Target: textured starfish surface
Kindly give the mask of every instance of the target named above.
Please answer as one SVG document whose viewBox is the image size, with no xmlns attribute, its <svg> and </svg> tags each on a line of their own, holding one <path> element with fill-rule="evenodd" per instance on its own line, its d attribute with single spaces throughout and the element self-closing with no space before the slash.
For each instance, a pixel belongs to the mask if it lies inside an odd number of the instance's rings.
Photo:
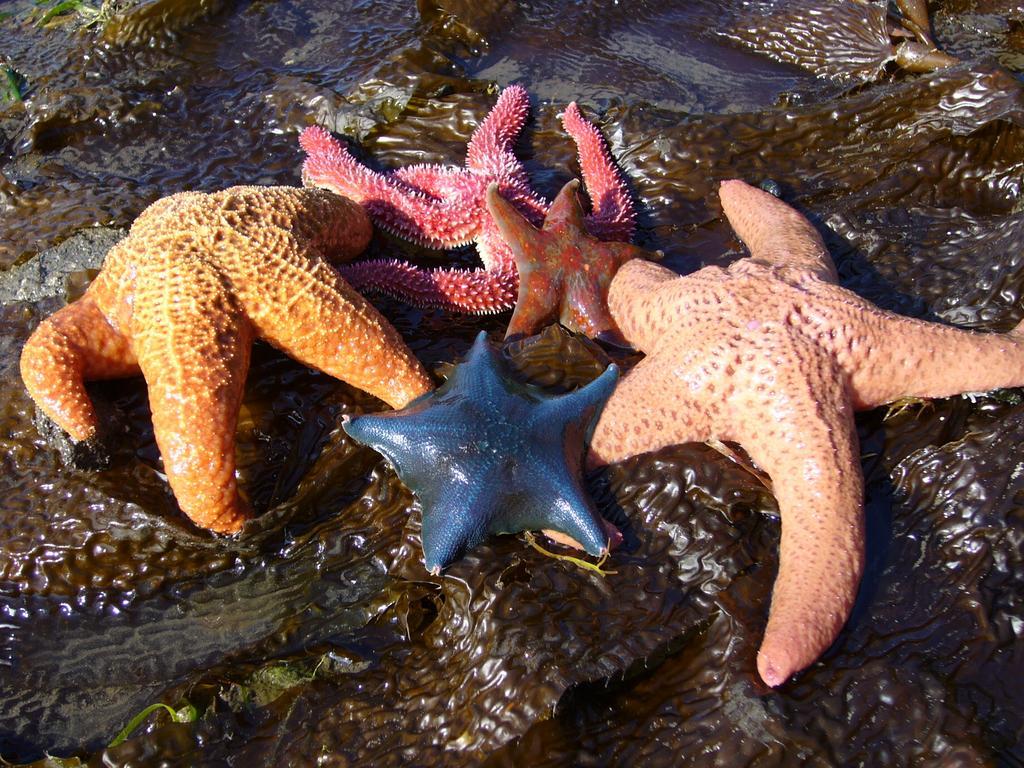
<svg viewBox="0 0 1024 768">
<path fill-rule="evenodd" d="M 494 107 L 470 138 L 465 168 L 435 165 L 414 165 L 381 175 L 364 166 L 324 130 L 316 126 L 305 129 L 299 140 L 307 155 L 302 172 L 305 185 L 326 188 L 362 203 L 378 226 L 402 238 L 430 248 L 453 248 L 474 242 L 485 268 L 473 270 L 447 269 L 425 270 L 397 260 L 377 260 L 348 265 L 342 273 L 356 288 L 384 292 L 419 306 L 436 306 L 469 313 L 491 313 L 511 308 L 517 299 L 518 279 L 514 257 L 487 209 L 485 197 L 490 183 L 531 222 L 541 223 L 549 204 L 532 190 L 525 169 L 513 152 L 513 145 L 525 123 L 530 106 L 526 89 L 513 84 L 502 91 Z M 633 235 L 635 215 L 631 198 L 598 130 L 581 115 L 575 102 L 568 105 L 563 116 L 563 126 L 577 144 L 582 173 L 594 210 L 586 219 L 586 228 L 600 239 L 629 241 Z"/>
<path fill-rule="evenodd" d="M 770 195 L 736 180 L 721 185 L 721 199 L 727 218 L 752 255 L 725 268 L 707 267 L 684 277 L 642 259 L 629 262 L 614 276 L 609 293 L 610 311 L 627 339 L 648 354 L 618 385 L 595 430 L 588 462 L 596 466 L 671 444 L 714 439 L 737 441 L 772 479 L 782 521 L 780 560 L 768 622 L 756 664 L 763 681 L 774 687 L 811 663 L 833 642 L 850 613 L 863 567 L 862 476 L 852 413 L 905 397 L 936 397 L 1024 384 L 1024 331 L 1020 325 L 1007 334 L 971 332 L 887 313 L 837 285 L 837 272 L 818 233 L 802 215 Z"/>
<path fill-rule="evenodd" d="M 617 269 L 628 260 L 639 257 L 655 258 L 655 254 L 627 243 L 601 241 L 589 234 L 584 227 L 584 214 L 576 193 L 580 182 L 573 180 L 566 184 L 552 203 L 539 230 L 500 194 L 494 183 L 487 190 L 488 209 L 514 255 L 519 276 L 518 298 L 505 338 L 532 334 L 548 323 L 558 320 L 569 329 L 581 332 L 590 337 L 618 341 L 621 337 L 608 312 L 606 303 L 608 286 Z"/>
<path fill-rule="evenodd" d="M 463 364 L 456 366 L 448 380 L 434 392 L 420 398 L 401 411 L 355 417 L 342 425 L 349 435 L 386 456 L 402 480 L 418 497 L 423 508 L 422 537 L 425 567 L 434 574 L 491 534 L 550 529 L 569 537 L 590 554 L 601 555 L 609 549 L 608 531 L 582 486 L 582 466 L 586 445 L 601 408 L 619 377 L 614 365 L 585 387 L 566 395 L 552 396 L 508 378 L 499 359 L 481 331 Z"/>
<path fill-rule="evenodd" d="M 100 424 L 83 382 L 143 374 L 147 382 L 155 434 L 169 482 L 181 509 L 197 524 L 219 532 L 236 532 L 250 513 L 238 494 L 235 476 L 235 430 L 253 338 L 263 338 L 298 360 L 364 390 L 399 408 L 432 388 L 430 378 L 394 328 L 328 264 L 324 255 L 348 259 L 364 250 L 373 229 L 361 206 L 327 191 L 279 187 L 236 187 L 212 194 L 185 192 L 156 201 L 136 219 L 127 238 L 111 249 L 99 274 L 82 297 L 44 320 L 25 344 L 21 359 L 22 378 L 39 408 L 78 442 L 96 437 Z"/>
</svg>

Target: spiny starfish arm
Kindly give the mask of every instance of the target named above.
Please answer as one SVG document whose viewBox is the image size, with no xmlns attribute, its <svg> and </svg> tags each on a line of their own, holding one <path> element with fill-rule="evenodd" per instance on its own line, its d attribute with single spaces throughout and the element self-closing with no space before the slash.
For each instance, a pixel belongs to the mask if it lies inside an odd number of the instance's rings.
<svg viewBox="0 0 1024 768">
<path fill-rule="evenodd" d="M 426 247 L 443 249 L 459 246 L 471 241 L 480 224 L 471 211 L 459 211 L 445 201 L 435 199 L 403 183 L 390 174 L 380 174 L 359 163 L 344 147 L 319 126 L 313 126 L 304 130 L 300 137 L 300 144 L 307 153 L 302 170 L 303 184 L 326 189 L 361 203 L 378 226 L 400 237 Z"/>
<path fill-rule="evenodd" d="M 83 383 L 90 380 L 125 377 L 139 374 L 138 363 L 125 336 L 114 329 L 96 305 L 89 292 L 79 300 L 63 308 L 42 322 L 26 343 L 20 359 L 21 376 L 31 396 L 43 412 L 76 441 L 86 440 L 94 436 L 99 426 L 93 404 Z"/>
<path fill-rule="evenodd" d="M 772 266 L 791 267 L 808 270 L 824 281 L 834 284 L 838 282 L 838 273 L 819 233 L 804 216 L 771 194 L 738 180 L 726 180 L 720 184 L 720 197 L 723 209 L 732 228 L 747 247 L 752 260 Z"/>
<path fill-rule="evenodd" d="M 491 314 L 511 308 L 515 303 L 519 280 L 515 271 L 506 271 L 443 269 L 425 270 L 397 260 L 375 260 L 344 265 L 339 271 L 359 292 L 374 291 L 397 298 L 419 307 L 435 307 L 470 314 Z"/>
<path fill-rule="evenodd" d="M 467 183 L 472 177 L 463 169 L 432 164 L 418 164 L 399 168 L 393 171 L 393 176 L 412 189 L 419 190 L 436 199 L 443 199 L 450 196 L 451 190 Z"/>
<path fill-rule="evenodd" d="M 235 475 L 235 438 L 237 421 L 254 333 L 233 301 L 207 302 L 208 295 L 228 295 L 222 278 L 212 266 L 198 263 L 186 280 L 142 273 L 139 277 L 153 287 L 136 295 L 135 322 L 139 330 L 134 336 L 140 367 L 147 384 L 155 436 L 169 484 L 182 511 L 199 526 L 221 533 L 236 533 L 250 514 L 239 495 Z M 201 311 L 202 323 L 188 323 L 188 317 Z"/>
<path fill-rule="evenodd" d="M 799 361 L 799 370 L 784 370 L 770 364 L 779 347 L 751 366 L 751 381 L 730 399 L 730 427 L 721 437 L 741 443 L 754 461 L 771 476 L 782 524 L 778 574 L 775 581 L 768 622 L 757 660 L 758 673 L 769 686 L 776 686 L 814 661 L 832 644 L 850 613 L 863 569 L 863 482 L 852 408 L 842 373 L 834 362 L 809 341 L 794 339 L 786 356 Z"/>
<path fill-rule="evenodd" d="M 525 124 L 529 111 L 529 99 L 526 89 L 520 85 L 514 84 L 505 88 L 501 93 L 495 105 L 473 134 L 468 145 L 466 166 L 471 170 L 487 174 L 497 174 L 506 169 L 510 160 L 518 167 L 519 163 L 512 153 L 512 146 Z"/>
<path fill-rule="evenodd" d="M 952 396 L 963 392 L 982 391 L 1024 385 L 1024 321 L 1008 333 L 988 333 L 965 330 L 883 312 L 865 303 L 871 321 L 855 326 L 843 324 L 852 330 L 834 341 L 837 358 L 849 377 L 854 406 L 860 409 L 872 408 L 905 397 L 931 398 Z M 845 309 L 852 315 L 852 305 Z"/>
<path fill-rule="evenodd" d="M 704 442 L 712 436 L 710 411 L 701 398 L 690 395 L 683 382 L 672 376 L 672 370 L 656 355 L 644 359 L 623 377 L 603 409 L 594 430 L 587 457 L 587 466 L 592 469 L 623 460 L 631 456 L 686 442 Z M 657 399 L 646 396 L 651 391 L 659 392 Z M 651 435 L 658 438 L 652 442 Z"/>
<path fill-rule="evenodd" d="M 608 149 L 604 139 L 596 127 L 582 116 L 574 101 L 567 106 L 562 118 L 563 126 L 574 140 L 578 149 L 580 166 L 586 188 L 592 203 L 592 213 L 588 218 L 588 228 L 597 238 L 626 241 L 631 240 L 635 231 L 635 209 L 625 182 Z"/>
</svg>

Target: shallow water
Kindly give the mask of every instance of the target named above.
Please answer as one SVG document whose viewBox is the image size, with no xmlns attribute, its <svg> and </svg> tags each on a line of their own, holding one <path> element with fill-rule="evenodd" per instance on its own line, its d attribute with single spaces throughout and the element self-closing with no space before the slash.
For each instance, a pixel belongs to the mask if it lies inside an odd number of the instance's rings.
<svg viewBox="0 0 1024 768">
<path fill-rule="evenodd" d="M 0 458 L 0 757 L 21 762 L 60 753 L 97 765 L 708 765 L 1023 765 L 1024 581 L 1024 408 L 1016 391 L 940 401 L 887 418 L 883 409 L 857 417 L 867 486 L 868 569 L 853 617 L 823 660 L 775 692 L 758 684 L 754 664 L 777 562 L 778 524 L 771 496 L 750 476 L 706 447 L 690 445 L 634 459 L 589 480 L 605 514 L 628 525 L 628 543 L 606 579 L 542 557 L 515 537 L 494 538 L 435 580 L 421 568 L 416 503 L 374 452 L 353 445 L 338 428 L 341 416 L 380 407 L 373 399 L 258 345 L 239 426 L 240 482 L 260 515 L 239 541 L 223 541 L 193 528 L 179 513 L 162 476 L 141 380 L 107 383 L 93 390 L 123 421 L 110 470 L 69 469 L 39 435 L 16 366 L 21 345 L 39 319 L 82 291 L 112 237 L 77 245 L 82 228 L 125 227 L 149 202 L 177 190 L 299 182 L 298 130 L 316 121 L 357 141 L 360 154 L 382 168 L 417 162 L 462 163 L 466 141 L 505 83 L 522 82 L 534 98 L 532 118 L 518 147 L 537 190 L 551 197 L 579 168 L 556 116 L 573 99 L 602 127 L 642 209 L 638 243 L 666 251 L 666 263 L 682 272 L 740 255 L 713 192 L 720 178 L 770 179 L 823 230 L 845 285 L 892 310 L 984 329 L 1006 329 L 1021 318 L 1024 230 L 1020 204 L 1024 149 L 1021 10 L 1014 2 L 954 0 L 933 5 L 937 40 L 965 63 L 941 74 L 907 75 L 886 64 L 879 6 L 852 2 L 526 3 L 147 0 L 102 30 L 32 26 L 32 0 L 16 0 L 0 24 L 0 60 L 24 78 L 23 102 L 8 100 L 0 113 L 0 325 Z M 604 368 L 605 351 L 553 329 L 506 352 L 524 377 L 561 392 L 584 383 Z M 377 301 L 429 367 L 458 361 L 479 328 L 499 332 L 508 317 L 470 318 Z M 103 749 L 134 714 L 156 701 L 200 708 L 199 721 L 179 724 L 156 714 L 122 746 Z M 476 263 L 472 250 L 435 255 L 379 235 L 370 249 L 427 263 Z M 10 284 L 42 263 L 55 272 L 20 301 Z M 816 6 L 829 8 L 832 28 L 809 22 Z"/>
</svg>

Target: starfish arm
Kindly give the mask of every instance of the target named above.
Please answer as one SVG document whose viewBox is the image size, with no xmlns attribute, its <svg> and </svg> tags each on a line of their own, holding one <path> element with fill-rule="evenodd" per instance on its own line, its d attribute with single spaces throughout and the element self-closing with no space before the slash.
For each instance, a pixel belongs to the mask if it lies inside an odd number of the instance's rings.
<svg viewBox="0 0 1024 768">
<path fill-rule="evenodd" d="M 575 546 L 598 558 L 609 551 L 611 540 L 615 538 L 607 529 L 604 521 L 587 495 L 579 479 L 570 473 L 564 463 L 544 463 L 541 476 L 531 478 L 531 482 L 537 485 L 542 491 L 534 496 L 544 502 L 532 509 L 518 508 L 515 515 L 515 524 L 506 524 L 502 532 L 514 533 L 524 530 L 551 530 L 563 535 L 555 538 L 560 542 Z"/>
<path fill-rule="evenodd" d="M 465 170 L 454 167 L 448 167 L 435 164 L 418 164 L 410 166 L 405 166 L 394 170 L 393 176 L 409 187 L 423 192 L 434 199 L 442 199 L 450 197 L 454 190 L 458 190 L 466 185 L 467 181 L 472 178 Z"/>
<path fill-rule="evenodd" d="M 839 326 L 849 330 L 835 343 L 837 359 L 849 375 L 854 403 L 857 408 L 867 409 L 905 397 L 933 398 L 950 396 L 969 391 L 983 391 L 1024 385 L 1024 322 L 1008 333 L 988 333 L 971 331 L 900 316 L 879 310 L 855 296 L 853 301 L 842 308 L 851 316 Z"/>
<path fill-rule="evenodd" d="M 496 183 L 490 183 L 484 194 L 485 218 L 477 239 L 477 249 L 484 266 L 491 271 L 517 271 L 517 263 L 521 261 L 530 263 L 529 254 L 538 231 L 529 217 L 534 214 L 529 196 L 513 195 L 515 201 L 511 203 Z"/>
<path fill-rule="evenodd" d="M 485 194 L 485 199 L 488 211 L 497 230 L 496 235 L 507 244 L 512 254 L 517 260 L 521 260 L 522 254 L 530 249 L 537 238 L 538 230 L 519 210 L 500 193 L 498 184 L 493 182 L 488 185 Z"/>
<path fill-rule="evenodd" d="M 599 338 L 609 342 L 621 343 L 621 335 L 608 309 L 606 300 L 607 286 L 607 276 L 592 272 L 572 274 L 567 279 L 567 288 L 560 315 L 560 323 L 571 330 L 580 332 L 590 338 Z"/>
<path fill-rule="evenodd" d="M 98 307 L 91 292 L 42 321 L 26 343 L 20 359 L 21 376 L 31 396 L 45 414 L 77 441 L 93 438 L 99 427 L 93 404 L 84 385 L 87 380 L 125 377 L 138 374 L 140 368 L 127 338 L 112 327 Z"/>
<path fill-rule="evenodd" d="M 301 362 L 369 393 L 397 409 L 433 388 L 429 375 L 411 352 L 395 328 L 364 298 L 360 295 L 312 248 L 304 248 L 285 232 L 268 228 L 258 237 L 249 238 L 249 250 L 254 253 L 274 253 L 274 259 L 252 259 L 238 296 L 258 335 Z"/>
<path fill-rule="evenodd" d="M 488 186 L 486 194 L 487 206 L 499 236 L 514 258 L 518 281 L 517 297 L 513 314 L 506 332 L 505 338 L 533 333 L 543 323 L 557 317 L 560 294 L 559 285 L 552 281 L 549 272 L 537 267 L 546 254 L 537 252 L 541 247 L 540 232 L 530 221 L 499 193 L 497 184 L 493 183 Z"/>
<path fill-rule="evenodd" d="M 445 269 L 425 270 L 397 260 L 374 260 L 345 265 L 339 271 L 360 292 L 376 291 L 402 300 L 419 307 L 432 307 L 472 314 L 489 314 L 502 311 L 514 305 L 519 283 L 518 276 L 514 271 L 505 271 Z"/>
<path fill-rule="evenodd" d="M 566 227 L 576 230 L 583 230 L 585 218 L 577 192 L 579 185 L 579 179 L 572 179 L 564 185 L 550 205 L 544 220 L 543 229 L 547 231 L 558 230 Z"/>
<path fill-rule="evenodd" d="M 583 444 L 590 440 L 602 409 L 613 393 L 619 380 L 619 367 L 611 363 L 597 378 L 576 390 L 560 396 L 546 400 L 537 407 L 534 418 L 539 424 L 547 424 L 552 429 L 565 430 L 573 428 L 573 424 L 582 424 L 578 442 L 582 452 Z"/>
<path fill-rule="evenodd" d="M 361 254 L 368 246 L 373 234 L 372 224 L 365 210 L 355 201 L 324 189 L 278 187 L 258 189 L 263 207 L 271 207 L 281 222 L 283 228 L 289 230 L 301 241 L 310 243 L 317 253 L 325 254 L 333 263 L 347 261 Z M 259 233 L 266 226 L 255 211 L 249 215 L 250 223 L 236 225 L 237 229 L 248 234 Z M 240 199 L 233 206 L 240 209 L 251 208 L 251 203 L 246 203 L 246 197 L 253 194 L 253 187 L 236 187 L 225 190 L 224 195 L 236 193 Z"/>
<path fill-rule="evenodd" d="M 625 338 L 635 347 L 646 350 L 655 348 L 666 333 L 678 323 L 670 301 L 661 301 L 657 294 L 662 290 L 670 292 L 687 289 L 676 280 L 679 276 L 667 268 L 641 258 L 626 262 L 616 273 L 609 286 L 607 303 L 611 314 Z"/>
<path fill-rule="evenodd" d="M 423 510 L 422 533 L 422 543 L 425 569 L 435 575 L 469 549 L 483 541 L 487 536 L 490 519 L 488 512 L 494 509 L 496 503 L 485 482 L 456 481 L 447 484 L 435 496 L 420 499 Z"/>
<path fill-rule="evenodd" d="M 466 165 L 470 170 L 486 174 L 496 175 L 508 170 L 510 166 L 517 167 L 521 165 L 512 152 L 513 144 L 524 126 L 529 112 L 529 99 L 526 89 L 514 83 L 504 89 L 492 109 L 473 134 L 468 144 Z"/>
<path fill-rule="evenodd" d="M 804 216 L 776 197 L 739 180 L 728 180 L 721 183 L 720 196 L 723 209 L 732 228 L 748 248 L 752 260 L 772 266 L 793 267 L 808 270 L 822 280 L 834 284 L 838 282 L 838 273 L 819 233 Z"/>
<path fill-rule="evenodd" d="M 618 384 L 602 411 L 594 429 L 587 458 L 587 467 L 594 468 L 617 462 L 638 454 L 681 443 L 705 441 L 712 436 L 709 405 L 687 391 L 685 387 L 677 378 L 669 357 L 649 356 L 636 365 Z M 656 399 L 650 396 L 651 391 L 659 393 Z"/>
<path fill-rule="evenodd" d="M 559 286 L 551 281 L 549 274 L 530 271 L 526 272 L 520 271 L 518 279 L 519 284 L 518 297 L 504 337 L 507 340 L 517 337 L 525 337 L 537 332 L 540 328 L 556 320 L 558 316 L 560 299 Z"/>
<path fill-rule="evenodd" d="M 414 405 L 401 411 L 365 414 L 344 420 L 342 425 L 345 432 L 356 441 L 372 448 L 385 457 L 405 484 L 419 493 L 435 486 L 440 468 L 447 457 L 440 453 L 444 440 L 471 442 L 475 437 L 459 426 L 444 422 L 443 412 L 439 412 L 436 406 Z"/>
<path fill-rule="evenodd" d="M 141 274 L 139 282 L 147 287 L 136 293 L 133 338 L 143 376 L 147 382 L 155 438 L 161 454 L 167 478 L 182 511 L 198 525 L 222 533 L 237 532 L 250 513 L 238 493 L 235 472 L 235 433 L 253 336 L 223 277 L 210 265 L 195 261 L 188 272 Z"/>
<path fill-rule="evenodd" d="M 582 116 L 574 101 L 567 106 L 562 118 L 563 126 L 574 140 L 577 146 L 581 170 L 588 194 L 592 202 L 592 214 L 587 218 L 588 228 L 595 236 L 601 239 L 628 241 L 632 239 L 635 229 L 635 212 L 632 200 L 623 178 L 608 150 L 604 139 L 596 127 Z"/>
<path fill-rule="evenodd" d="M 429 248 L 451 248 L 466 244 L 472 240 L 480 226 L 478 216 L 472 211 L 459 211 L 447 201 L 435 199 L 398 181 L 394 176 L 377 173 L 358 162 L 344 147 L 319 126 L 311 126 L 300 135 L 300 144 L 307 153 L 302 170 L 303 183 L 308 187 L 324 188 L 362 204 L 377 225 L 399 237 Z"/>
<path fill-rule="evenodd" d="M 782 529 L 778 572 L 774 586 L 768 622 L 757 660 L 758 673 L 769 686 L 776 686 L 817 659 L 834 641 L 851 611 L 863 569 L 863 479 L 849 393 L 840 368 L 810 342 L 793 340 L 792 344 L 776 346 L 750 364 L 750 370 L 740 378 L 749 382 L 729 400 L 729 427 L 720 436 L 741 443 L 754 461 L 771 476 L 780 512 Z M 781 359 L 787 361 L 785 369 L 772 362 Z"/>
</svg>

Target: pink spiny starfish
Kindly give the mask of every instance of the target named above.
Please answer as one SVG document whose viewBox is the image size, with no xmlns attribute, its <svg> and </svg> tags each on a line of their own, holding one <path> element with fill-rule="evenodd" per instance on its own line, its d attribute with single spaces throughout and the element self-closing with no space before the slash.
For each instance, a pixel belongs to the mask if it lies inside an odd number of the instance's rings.
<svg viewBox="0 0 1024 768">
<path fill-rule="evenodd" d="M 514 256 L 486 207 L 487 186 L 495 182 L 501 195 L 534 224 L 541 224 L 550 204 L 533 191 L 523 166 L 512 150 L 527 117 L 530 103 L 525 88 L 515 84 L 502 90 L 495 106 L 470 138 L 465 168 L 424 164 L 404 167 L 382 175 L 361 164 L 325 130 L 315 125 L 303 131 L 299 142 L 307 154 L 302 171 L 304 184 L 328 189 L 360 202 L 377 225 L 391 233 L 425 247 L 444 249 L 475 243 L 484 268 L 473 270 L 446 268 L 427 270 L 397 260 L 378 260 L 346 265 L 342 274 L 359 291 L 376 290 L 420 306 L 436 306 L 469 313 L 493 313 L 513 307 L 516 302 L 519 281 Z M 575 103 L 569 104 L 562 118 L 563 126 L 577 144 L 582 173 L 594 210 L 586 219 L 587 229 L 600 239 L 630 241 L 634 231 L 634 208 L 626 186 L 597 129 L 582 117 Z"/>
</svg>

